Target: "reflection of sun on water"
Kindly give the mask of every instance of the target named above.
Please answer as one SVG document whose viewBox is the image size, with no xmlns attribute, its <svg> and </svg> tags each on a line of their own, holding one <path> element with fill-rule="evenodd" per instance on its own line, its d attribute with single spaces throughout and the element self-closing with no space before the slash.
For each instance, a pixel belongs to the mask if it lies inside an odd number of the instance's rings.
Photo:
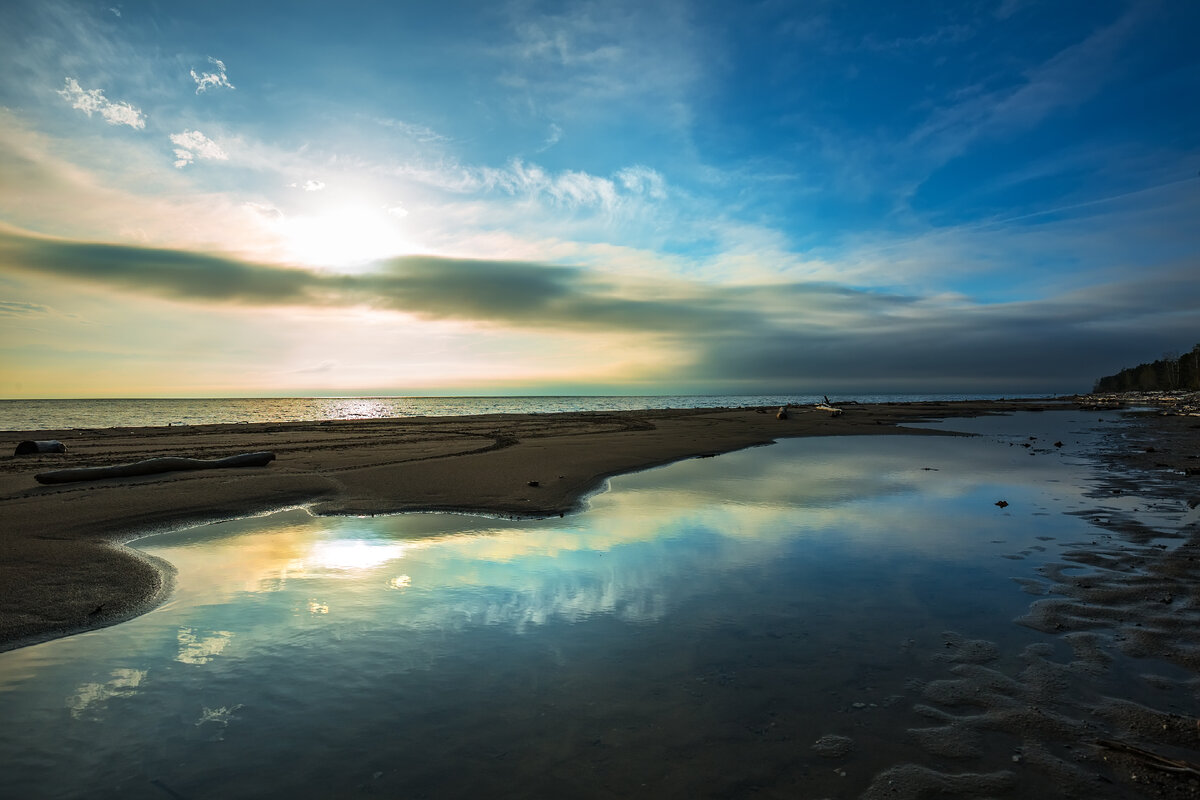
<svg viewBox="0 0 1200 800">
<path fill-rule="evenodd" d="M 354 419 L 381 418 L 390 416 L 394 413 L 393 407 L 381 400 L 369 398 L 331 398 L 323 404 L 322 412 L 330 419 Z"/>
<path fill-rule="evenodd" d="M 369 540 L 334 540 L 315 543 L 304 565 L 309 568 L 344 571 L 364 570 L 377 567 L 389 561 L 402 558 L 405 552 L 404 546 L 393 542 L 381 542 Z"/>
</svg>

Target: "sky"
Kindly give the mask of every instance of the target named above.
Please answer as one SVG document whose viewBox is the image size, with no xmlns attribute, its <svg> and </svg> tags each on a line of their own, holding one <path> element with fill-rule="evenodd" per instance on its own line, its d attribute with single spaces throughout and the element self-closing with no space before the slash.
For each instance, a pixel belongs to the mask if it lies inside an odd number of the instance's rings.
<svg viewBox="0 0 1200 800">
<path fill-rule="evenodd" d="M 1088 391 L 1096 378 L 1200 343 L 1200 3 L 1177 1 L 783 2 L 508 2 L 82 2 L 7 0 L 0 32 L 0 398 L 470 394 L 1049 393 Z"/>
</svg>

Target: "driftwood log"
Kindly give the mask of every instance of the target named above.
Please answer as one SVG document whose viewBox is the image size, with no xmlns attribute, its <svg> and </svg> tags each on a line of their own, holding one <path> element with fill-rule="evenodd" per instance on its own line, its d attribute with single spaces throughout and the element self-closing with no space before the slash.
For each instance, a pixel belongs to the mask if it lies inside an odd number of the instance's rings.
<svg viewBox="0 0 1200 800">
<path fill-rule="evenodd" d="M 265 466 L 275 459 L 275 453 L 263 451 L 215 459 L 198 459 L 178 457 L 163 457 L 149 459 L 127 464 L 66 469 L 36 474 L 35 478 L 39 483 L 51 484 L 119 477 L 131 477 L 175 471 L 239 467 Z"/>
<path fill-rule="evenodd" d="M 66 447 L 61 441 L 55 440 L 27 440 L 19 443 L 16 448 L 14 455 L 25 455 L 43 453 L 66 453 Z"/>
<path fill-rule="evenodd" d="M 815 406 L 816 410 L 829 412 L 831 416 L 835 417 L 843 415 L 843 410 L 827 404 L 818 404 Z"/>
</svg>

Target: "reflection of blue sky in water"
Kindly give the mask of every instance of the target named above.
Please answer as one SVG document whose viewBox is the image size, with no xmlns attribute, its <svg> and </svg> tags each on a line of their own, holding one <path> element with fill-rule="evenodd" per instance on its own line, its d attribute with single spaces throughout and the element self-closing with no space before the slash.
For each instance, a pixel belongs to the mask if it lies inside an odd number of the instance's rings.
<svg viewBox="0 0 1200 800">
<path fill-rule="evenodd" d="M 988 488 L 1004 482 L 1010 502 L 1038 497 L 1054 464 L 1037 460 L 1006 476 L 1007 463 L 985 466 L 987 444 L 957 439 L 901 439 L 797 440 L 712 461 L 697 460 L 614 482 L 616 490 L 593 497 L 589 514 L 545 521 L 510 521 L 440 514 L 368 519 L 310 518 L 302 512 L 219 526 L 146 542 L 148 551 L 181 567 L 180 597 L 196 592 L 206 605 L 225 603 L 242 593 L 273 591 L 297 595 L 294 607 L 345 619 L 369 620 L 386 608 L 395 611 L 393 625 L 458 627 L 464 624 L 539 624 L 554 616 L 574 621 L 595 613 L 613 613 L 625 619 L 655 620 L 665 613 L 670 595 L 707 591 L 700 578 L 739 566 L 758 564 L 806 539 L 819 549 L 830 536 L 860 557 L 886 558 L 904 550 L 950 560 L 975 557 L 980 536 L 1008 535 L 1012 520 L 994 512 Z M 921 511 L 937 502 L 938 524 L 932 524 Z M 967 470 L 957 463 L 974 451 L 980 454 Z"/>
<path fill-rule="evenodd" d="M 376 743 L 355 740 L 352 721 L 405 712 L 383 707 L 411 690 L 428 703 L 449 691 L 470 707 L 535 702 L 517 687 L 501 702 L 473 665 L 478 660 L 522 676 L 548 652 L 557 678 L 590 687 L 598 671 L 671 663 L 734 657 L 705 642 L 729 627 L 750 632 L 765 625 L 801 649 L 789 656 L 789 681 L 833 681 L 825 653 L 856 663 L 895 658 L 894 642 L 948 625 L 981 624 L 997 639 L 1027 602 L 1008 578 L 1031 575 L 1044 536 L 1082 537 L 1087 523 L 1059 513 L 1085 504 L 1078 448 L 1034 455 L 991 438 L 865 437 L 797 440 L 614 479 L 611 491 L 593 497 L 588 512 L 562 519 L 514 521 L 438 513 L 381 518 L 312 518 L 298 511 L 144 539 L 145 550 L 178 566 L 177 592 L 162 609 L 107 630 L 0 655 L 0 717 L 27 719 L 40 738 L 19 744 L 12 734 L 0 734 L 0 755 L 26 780 L 36 782 L 42 759 L 73 758 L 80 781 L 105 758 L 106 748 L 133 748 L 163 770 L 194 737 L 210 743 L 242 735 L 253 758 L 271 758 L 271 738 L 303 750 L 306 739 L 331 735 L 319 716 L 336 707 L 349 728 L 338 740 L 369 755 Z M 84 723 L 105 742 L 69 756 L 60 751 Z M 115 783 L 135 780 L 120 767 L 103 768 Z M 190 779 L 216 792 L 199 766 Z M 673 672 L 645 681 L 687 682 Z M 1049 417 L 1020 419 L 1021 431 Z M 1002 559 L 1023 550 L 1029 561 Z"/>
</svg>

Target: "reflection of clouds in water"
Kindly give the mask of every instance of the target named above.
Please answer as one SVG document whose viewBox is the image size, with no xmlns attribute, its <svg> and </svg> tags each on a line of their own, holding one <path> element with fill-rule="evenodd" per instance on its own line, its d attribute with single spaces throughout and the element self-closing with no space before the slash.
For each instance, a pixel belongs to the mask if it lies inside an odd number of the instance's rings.
<svg viewBox="0 0 1200 800">
<path fill-rule="evenodd" d="M 222 653 L 230 642 L 233 633 L 229 631 L 211 631 L 206 634 L 200 634 L 195 629 L 188 627 L 181 627 L 177 633 L 177 639 L 179 646 L 179 652 L 175 660 L 182 663 L 201 665 L 208 663 L 216 656 Z"/>
<path fill-rule="evenodd" d="M 894 436 L 826 437 L 788 440 L 768 448 L 756 448 L 715 458 L 720 468 L 712 469 L 710 460 L 683 461 L 663 469 L 611 479 L 615 492 L 593 498 L 593 506 L 648 505 L 638 495 L 655 494 L 654 506 L 683 509 L 700 504 L 818 508 L 837 508 L 843 504 L 920 492 L 928 497 L 957 497 L 983 481 L 1039 487 L 1050 474 L 1057 474 L 1055 459 L 1030 459 L 1026 453 L 979 438 Z"/>
<path fill-rule="evenodd" d="M 644 584 L 611 576 L 606 580 L 594 581 L 592 576 L 577 576 L 576 581 L 566 580 L 554 585 L 545 585 L 529 590 L 511 593 L 481 603 L 468 614 L 470 621 L 482 624 L 512 626 L 519 632 L 530 626 L 543 625 L 553 620 L 575 622 L 596 614 L 612 614 L 626 621 L 648 622 L 661 618 L 667 611 L 666 597 L 659 579 Z"/>
<path fill-rule="evenodd" d="M 124 697 L 133 695 L 147 675 L 147 671 L 123 668 L 112 670 L 109 680 L 103 683 L 83 683 L 67 701 L 67 705 L 73 717 L 82 718 L 89 709 L 94 713 L 109 699 L 115 697 Z"/>
<path fill-rule="evenodd" d="M 427 569 L 418 574 L 419 601 L 406 607 L 402 624 L 415 628 L 430 629 L 487 625 L 511 627 L 518 631 L 556 621 L 574 623 L 591 616 L 610 615 L 629 622 L 648 622 L 662 619 L 681 598 L 706 590 L 706 582 L 714 571 L 727 569 L 740 559 L 748 563 L 756 560 L 745 548 L 702 527 L 692 527 L 681 534 L 690 537 L 689 547 L 672 544 L 670 535 L 654 541 L 636 540 L 615 545 L 604 551 L 586 550 L 568 551 L 557 545 L 551 547 L 552 555 L 537 552 L 536 546 L 522 557 L 510 557 L 494 562 L 481 562 L 455 550 L 428 553 L 429 560 L 409 567 Z M 547 533 L 561 535 L 560 530 L 527 535 L 538 538 Z"/>
<path fill-rule="evenodd" d="M 658 470 L 612 479 L 613 491 L 593 497 L 589 512 L 566 519 L 517 521 L 444 514 L 404 515 L 372 519 L 289 517 L 248 521 L 239 536 L 207 541 L 202 548 L 159 553 L 188 572 L 180 557 L 196 550 L 207 568 L 205 590 L 204 601 L 233 596 L 249 584 L 293 593 L 287 608 L 323 615 L 336 605 L 339 620 L 371 621 L 385 617 L 400 625 L 426 629 L 479 625 L 534 626 L 604 614 L 628 620 L 658 620 L 685 598 L 707 591 L 706 582 L 734 569 L 770 562 L 806 541 L 843 551 L 844 558 L 889 558 L 903 552 L 946 560 L 975 557 L 971 541 L 1014 523 L 978 498 L 1003 484 L 1011 494 L 1044 492 L 1052 472 L 1058 494 L 1081 491 L 1056 458 L 1035 459 L 983 439 L 890 436 L 794 440 L 710 459 L 680 462 Z M 405 574 L 379 569 L 403 557 Z"/>
</svg>

